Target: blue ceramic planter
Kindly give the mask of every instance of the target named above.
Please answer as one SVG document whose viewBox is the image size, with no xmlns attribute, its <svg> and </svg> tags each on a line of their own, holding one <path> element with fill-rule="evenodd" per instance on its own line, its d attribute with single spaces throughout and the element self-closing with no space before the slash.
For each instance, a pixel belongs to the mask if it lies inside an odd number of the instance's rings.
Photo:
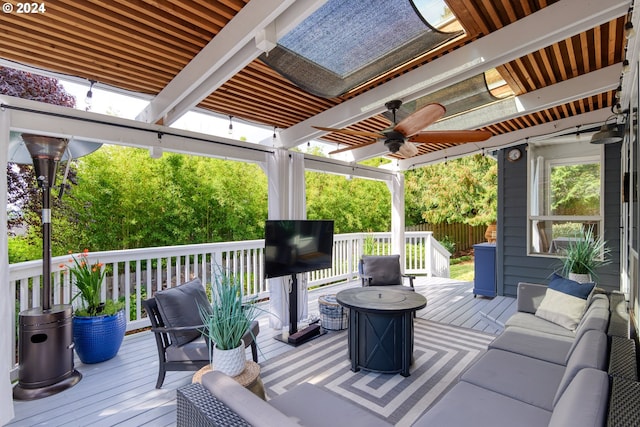
<svg viewBox="0 0 640 427">
<path fill-rule="evenodd" d="M 113 358 L 118 352 L 122 342 L 126 328 L 126 320 L 124 310 L 120 310 L 117 314 L 105 316 L 85 317 L 74 316 L 73 321 L 73 334 L 75 351 L 82 362 L 86 364 L 99 363 Z"/>
</svg>

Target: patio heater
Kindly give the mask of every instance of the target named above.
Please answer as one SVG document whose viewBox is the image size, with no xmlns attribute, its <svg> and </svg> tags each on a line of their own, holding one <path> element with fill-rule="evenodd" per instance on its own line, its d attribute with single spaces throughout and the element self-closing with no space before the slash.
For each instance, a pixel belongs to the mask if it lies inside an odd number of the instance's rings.
<svg viewBox="0 0 640 427">
<path fill-rule="evenodd" d="M 26 147 L 33 163 L 38 185 L 42 194 L 42 238 L 43 242 L 41 299 L 42 307 L 29 309 L 19 313 L 19 381 L 13 390 L 14 398 L 20 400 L 31 400 L 45 397 L 62 391 L 78 383 L 82 376 L 74 367 L 72 318 L 73 310 L 70 304 L 51 305 L 51 223 L 50 190 L 54 184 L 58 164 L 65 154 L 71 159 L 70 143 L 68 139 L 28 134 L 19 135 L 21 141 L 17 141 L 16 135 L 12 132 L 9 147 L 9 160 L 19 163 L 26 163 L 22 147 Z M 83 141 L 78 141 L 74 144 L 84 146 L 79 151 L 86 154 L 99 148 L 101 144 Z"/>
</svg>

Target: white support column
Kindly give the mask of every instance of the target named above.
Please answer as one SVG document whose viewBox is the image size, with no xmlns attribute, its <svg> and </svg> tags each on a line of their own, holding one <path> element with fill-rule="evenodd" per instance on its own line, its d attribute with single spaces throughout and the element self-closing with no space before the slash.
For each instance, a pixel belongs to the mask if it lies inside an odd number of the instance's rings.
<svg viewBox="0 0 640 427">
<path fill-rule="evenodd" d="M 0 351 L 0 425 L 6 425 L 14 416 L 12 389 L 10 378 L 10 371 L 13 367 L 13 356 L 12 351 L 14 347 L 11 342 L 14 337 L 14 331 L 12 330 L 15 302 L 11 297 L 11 291 L 9 285 L 7 227 L 7 217 L 6 208 L 0 212 L 0 223 L 2 227 L 0 234 Z M 0 112 L 0 142 L 0 166 L 1 170 L 6 171 L 8 155 L 7 151 L 10 134 L 10 111 L 3 108 Z M 0 175 L 0 199 L 7 201 L 7 174 L 3 171 Z"/>
<path fill-rule="evenodd" d="M 278 149 L 272 154 L 267 154 L 266 169 L 268 181 L 268 218 L 273 220 L 278 219 L 306 219 L 306 199 L 304 155 L 300 153 L 296 153 L 283 149 Z M 288 295 L 292 291 L 288 288 L 291 284 L 288 277 L 270 279 L 268 284 L 270 293 L 270 328 L 279 329 L 288 323 L 289 316 Z M 299 275 L 298 280 L 298 319 L 305 319 L 308 315 L 307 311 L 308 301 L 306 275 Z"/>
<path fill-rule="evenodd" d="M 399 171 L 392 180 L 387 183 L 391 193 L 392 204 L 391 227 L 391 253 L 400 255 L 402 273 L 405 269 L 405 209 L 404 186 L 404 175 Z"/>
</svg>

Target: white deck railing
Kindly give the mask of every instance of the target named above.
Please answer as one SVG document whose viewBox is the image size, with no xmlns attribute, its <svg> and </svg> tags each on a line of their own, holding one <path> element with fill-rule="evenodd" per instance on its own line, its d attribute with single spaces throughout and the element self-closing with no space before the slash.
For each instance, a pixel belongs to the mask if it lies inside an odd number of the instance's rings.
<svg viewBox="0 0 640 427">
<path fill-rule="evenodd" d="M 103 300 L 124 298 L 127 317 L 127 331 L 149 326 L 148 321 L 143 314 L 140 301 L 158 290 L 178 285 L 198 276 L 206 283 L 210 282 L 216 264 L 239 276 L 243 282 L 247 297 L 262 299 L 270 297 L 263 271 L 264 240 L 243 241 L 175 246 L 89 253 L 89 262 L 102 262 L 107 270 L 106 284 L 103 288 Z M 309 273 L 308 286 L 317 286 L 351 280 L 357 277 L 357 264 L 366 246 L 369 252 L 375 254 L 389 254 L 391 246 L 391 233 L 355 233 L 334 235 L 333 268 Z M 406 260 L 405 269 L 406 273 L 443 277 L 449 277 L 449 252 L 434 239 L 431 232 L 406 232 L 405 236 L 406 244 Z M 38 260 L 9 265 L 9 274 L 12 296 L 16 303 L 16 313 L 41 306 L 42 261 Z M 70 256 L 60 256 L 52 259 L 52 304 L 70 304 L 72 297 L 76 292 L 72 287 L 69 276 L 60 265 L 68 263 Z M 15 347 L 10 354 L 15 355 Z"/>
</svg>

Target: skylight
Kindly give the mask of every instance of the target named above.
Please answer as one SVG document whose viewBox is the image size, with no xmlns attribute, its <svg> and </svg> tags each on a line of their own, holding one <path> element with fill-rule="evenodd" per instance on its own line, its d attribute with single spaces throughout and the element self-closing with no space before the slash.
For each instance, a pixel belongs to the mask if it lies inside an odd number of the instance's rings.
<svg viewBox="0 0 640 427">
<path fill-rule="evenodd" d="M 410 0 L 328 0 L 323 6 L 278 41 L 278 46 L 262 58 L 270 66 L 306 91 L 325 97 L 337 96 L 425 53 L 458 36 L 460 32 L 447 33 L 437 30 L 437 26 L 450 20 L 452 16 L 441 0 L 419 0 L 415 8 Z M 436 25 L 430 25 L 423 16 L 431 17 L 436 21 Z"/>
</svg>

